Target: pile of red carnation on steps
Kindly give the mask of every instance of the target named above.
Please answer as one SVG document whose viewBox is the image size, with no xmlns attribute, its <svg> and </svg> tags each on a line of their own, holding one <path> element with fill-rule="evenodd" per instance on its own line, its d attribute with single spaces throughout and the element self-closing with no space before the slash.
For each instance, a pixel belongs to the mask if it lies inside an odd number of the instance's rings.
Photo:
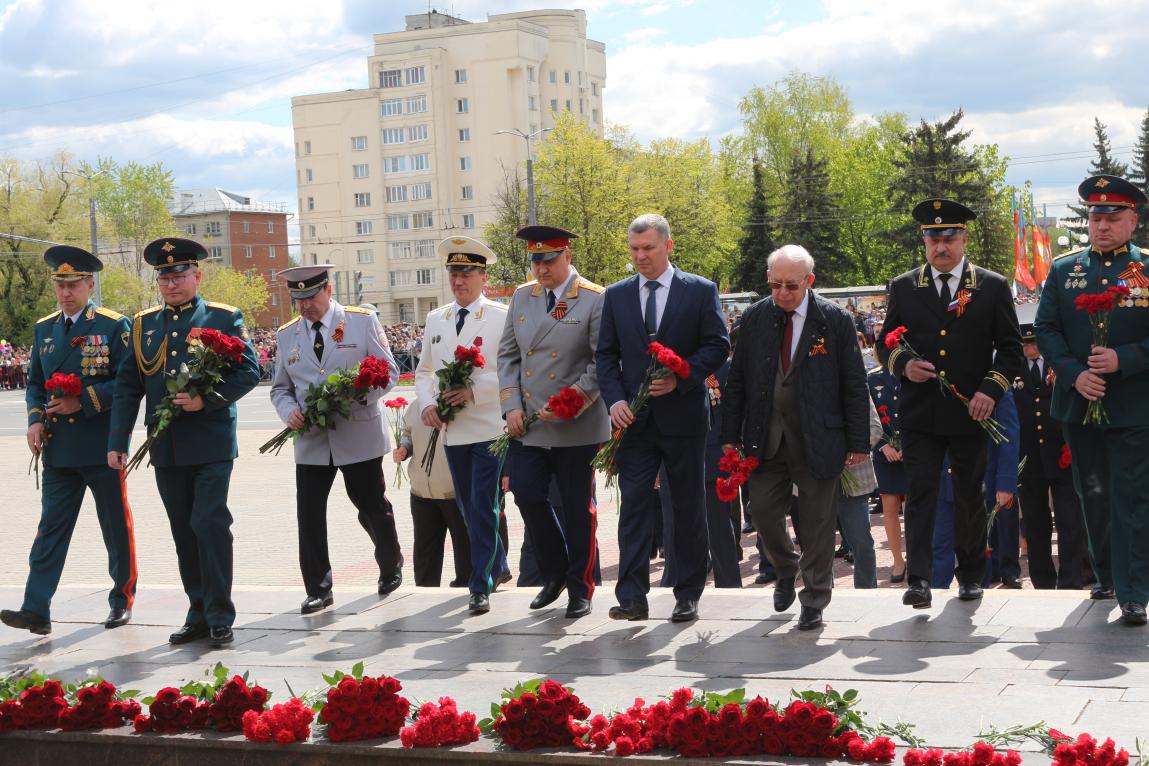
<svg viewBox="0 0 1149 766">
<path fill-rule="evenodd" d="M 77 685 L 65 685 L 56 680 L 37 675 L 0 680 L 0 732 L 59 728 L 64 731 L 77 731 L 119 727 L 139 714 L 141 707 L 137 701 L 130 698 L 135 692 L 120 693 L 112 684 L 97 678 L 91 679 Z"/>
</svg>

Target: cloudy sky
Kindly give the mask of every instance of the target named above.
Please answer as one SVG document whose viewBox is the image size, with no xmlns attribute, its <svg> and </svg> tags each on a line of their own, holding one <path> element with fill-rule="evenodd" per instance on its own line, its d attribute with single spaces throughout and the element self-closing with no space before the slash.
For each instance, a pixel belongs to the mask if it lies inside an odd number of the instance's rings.
<svg viewBox="0 0 1149 766">
<path fill-rule="evenodd" d="M 1149 0 L 1030 0 L 1018 4 L 991 0 L 837 0 L 774 2 L 723 0 L 589 0 L 579 3 L 514 0 L 457 0 L 441 8 L 473 22 L 489 14 L 541 7 L 581 7 L 587 11 L 590 36 L 607 44 L 606 119 L 629 126 L 640 138 L 718 136 L 739 131 L 737 101 L 752 85 L 770 85 L 792 69 L 832 76 L 845 86 L 859 114 L 899 111 L 932 121 L 964 107 L 975 142 L 996 142 L 1011 159 L 1009 182 L 1034 181 L 1036 200 L 1053 208 L 1071 200 L 1090 160 L 1094 115 L 1108 125 L 1116 156 L 1128 160 L 1149 100 Z M 264 201 L 296 204 L 289 99 L 295 95 L 364 87 L 372 34 L 403 29 L 403 15 L 427 10 L 426 0 L 200 0 L 190 3 L 131 0 L 0 0 L 0 155 L 43 159 L 61 147 L 88 161 L 107 155 L 119 161 L 164 162 L 181 187 L 217 186 Z"/>
</svg>

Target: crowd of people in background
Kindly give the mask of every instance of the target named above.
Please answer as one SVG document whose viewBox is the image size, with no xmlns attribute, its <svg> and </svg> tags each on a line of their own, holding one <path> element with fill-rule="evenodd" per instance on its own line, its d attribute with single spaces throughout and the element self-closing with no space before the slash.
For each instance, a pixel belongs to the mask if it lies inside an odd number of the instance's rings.
<svg viewBox="0 0 1149 766">
<path fill-rule="evenodd" d="M 3 339 L 0 343 L 0 389 L 6 390 L 21 389 L 25 388 L 29 361 L 29 353 L 28 349 L 16 346 Z"/>
</svg>

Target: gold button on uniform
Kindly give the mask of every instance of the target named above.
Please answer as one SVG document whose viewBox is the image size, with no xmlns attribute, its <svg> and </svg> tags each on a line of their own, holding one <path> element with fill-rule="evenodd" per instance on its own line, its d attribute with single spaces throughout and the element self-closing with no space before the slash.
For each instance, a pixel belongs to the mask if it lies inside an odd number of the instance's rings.
<svg viewBox="0 0 1149 766">
<path fill-rule="evenodd" d="M 1104 265 L 1107 267 L 1111 266 L 1113 262 L 1109 261 L 1105 261 Z"/>
<path fill-rule="evenodd" d="M 554 373 L 550 373 L 548 377 L 549 377 L 549 379 L 553 380 L 556 378 L 556 374 Z"/>
<path fill-rule="evenodd" d="M 529 378 L 530 377 L 531 377 L 533 373 L 531 371 L 527 371 L 526 373 L 525 371 L 525 377 Z"/>
<path fill-rule="evenodd" d="M 558 354 L 556 351 L 552 351 L 551 353 L 551 357 L 553 358 L 557 358 Z"/>
<path fill-rule="evenodd" d="M 533 356 L 534 352 L 532 351 L 528 351 L 527 354 L 528 357 Z"/>
<path fill-rule="evenodd" d="M 1036 426 L 1037 430 L 1042 430 L 1043 426 L 1040 424 L 1039 424 Z"/>
<path fill-rule="evenodd" d="M 1102 279 L 1101 282 L 1102 285 L 1107 285 L 1108 283 L 1108 279 Z"/>
<path fill-rule="evenodd" d="M 947 331 L 945 329 L 941 329 L 939 334 L 944 337 L 945 336 L 947 335 Z"/>
<path fill-rule="evenodd" d="M 1044 438 L 1039 438 L 1039 444 L 1043 444 L 1044 442 Z"/>
<path fill-rule="evenodd" d="M 945 349 L 941 349 L 939 352 L 939 354 L 941 357 L 945 357 L 946 355 L 946 351 Z"/>
<path fill-rule="evenodd" d="M 530 392 L 526 392 L 522 395 L 527 399 L 530 399 L 532 395 L 531 394 Z"/>
<path fill-rule="evenodd" d="M 56 423 L 54 422 L 58 422 L 58 418 L 55 416 L 54 415 L 51 419 L 51 422 Z"/>
<path fill-rule="evenodd" d="M 174 331 L 171 334 L 172 337 L 178 337 L 178 332 Z"/>
<path fill-rule="evenodd" d="M 178 352 L 173 350 L 171 353 L 171 356 L 177 356 L 177 354 Z"/>
<path fill-rule="evenodd" d="M 69 417 L 67 422 L 71 424 L 73 424 L 76 422 L 74 417 Z"/>
</svg>

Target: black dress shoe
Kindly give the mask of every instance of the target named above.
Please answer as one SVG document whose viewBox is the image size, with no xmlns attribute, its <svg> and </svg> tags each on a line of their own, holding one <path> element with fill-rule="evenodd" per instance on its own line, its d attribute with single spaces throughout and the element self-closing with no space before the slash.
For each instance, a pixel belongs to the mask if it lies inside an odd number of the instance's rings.
<svg viewBox="0 0 1149 766">
<path fill-rule="evenodd" d="M 230 644 L 234 641 L 234 635 L 231 627 L 227 626 L 214 626 L 209 629 L 209 639 L 210 645 L 218 648 Z"/>
<path fill-rule="evenodd" d="M 1123 621 L 1129 625 L 1142 626 L 1146 624 L 1147 620 L 1146 607 L 1136 602 L 1128 602 L 1121 605 L 1121 612 Z"/>
<path fill-rule="evenodd" d="M 927 584 L 921 581 L 917 581 L 911 583 L 904 594 L 902 600 L 904 605 L 909 605 L 916 609 L 922 609 L 929 608 L 932 604 L 932 596 L 930 588 Z"/>
<path fill-rule="evenodd" d="M 779 578 L 776 583 L 773 598 L 775 612 L 782 612 L 789 608 L 793 603 L 796 597 L 795 588 L 795 577 L 789 577 L 787 578 Z"/>
<path fill-rule="evenodd" d="M 309 596 L 302 601 L 300 609 L 300 613 L 305 615 L 317 612 L 329 606 L 333 605 L 334 601 L 332 591 L 327 592 L 316 596 Z"/>
<path fill-rule="evenodd" d="M 51 633 L 51 621 L 47 618 L 26 610 L 1 610 L 0 615 L 0 621 L 12 628 L 25 629 L 36 635 L 47 635 Z"/>
<path fill-rule="evenodd" d="M 1006 589 L 1020 589 L 1023 587 L 1020 579 L 1011 575 L 1003 575 L 1001 578 L 1002 587 Z"/>
<path fill-rule="evenodd" d="M 467 587 L 468 583 L 466 579 L 457 578 L 452 580 L 448 584 L 448 588 L 460 588 Z"/>
<path fill-rule="evenodd" d="M 125 625 L 131 620 L 131 610 L 128 608 L 112 607 L 104 623 L 105 629 L 111 629 Z"/>
<path fill-rule="evenodd" d="M 538 594 L 530 604 L 530 610 L 541 609 L 556 601 L 566 588 L 566 584 L 565 580 L 556 580 L 545 584 Z"/>
<path fill-rule="evenodd" d="M 382 574 L 380 576 L 377 589 L 378 595 L 386 595 L 396 590 L 403 583 L 403 577 L 401 567 L 396 567 L 393 571 L 386 575 Z"/>
<path fill-rule="evenodd" d="M 697 603 L 696 599 L 683 598 L 677 600 L 670 618 L 671 622 L 689 622 L 698 619 Z"/>
<path fill-rule="evenodd" d="M 648 619 L 648 605 L 635 601 L 628 601 L 612 607 L 609 611 L 609 618 L 617 620 L 627 620 L 631 621 L 644 620 Z"/>
<path fill-rule="evenodd" d="M 904 566 L 900 573 L 891 573 L 889 580 L 891 584 L 898 584 L 903 582 L 906 580 L 907 570 Z"/>
<path fill-rule="evenodd" d="M 510 583 L 513 577 L 510 571 L 506 570 L 494 578 L 493 589 L 497 589 L 501 585 Z"/>
<path fill-rule="evenodd" d="M 981 599 L 983 596 L 983 589 L 981 585 L 977 583 L 960 583 L 958 590 L 958 599 L 964 601 L 972 601 Z"/>
<path fill-rule="evenodd" d="M 1091 591 L 1090 598 L 1094 600 L 1106 600 L 1115 598 L 1114 588 L 1101 585 L 1095 585 Z"/>
<path fill-rule="evenodd" d="M 779 578 L 775 572 L 767 572 L 763 573 L 759 573 L 754 580 L 755 584 L 767 584 L 775 581 Z"/>
<path fill-rule="evenodd" d="M 746 521 L 741 529 L 741 534 L 749 534 L 754 532 L 755 528 L 751 521 Z"/>
<path fill-rule="evenodd" d="M 835 550 L 834 554 L 834 558 L 844 558 L 850 550 L 844 542 Z"/>
<path fill-rule="evenodd" d="M 472 593 L 469 600 L 468 609 L 473 614 L 478 614 L 485 613 L 490 611 L 490 605 L 489 596 L 484 593 Z"/>
<path fill-rule="evenodd" d="M 187 643 L 208 636 L 209 630 L 205 624 L 186 624 L 180 628 L 169 636 L 169 643 L 175 645 Z"/>
<path fill-rule="evenodd" d="M 804 605 L 801 609 L 800 618 L 796 628 L 803 631 L 815 629 L 823 624 L 822 610 Z"/>
<path fill-rule="evenodd" d="M 570 618 L 579 618 L 590 614 L 592 610 L 592 604 L 589 599 L 577 597 L 571 597 L 566 608 L 565 617 Z"/>
</svg>

